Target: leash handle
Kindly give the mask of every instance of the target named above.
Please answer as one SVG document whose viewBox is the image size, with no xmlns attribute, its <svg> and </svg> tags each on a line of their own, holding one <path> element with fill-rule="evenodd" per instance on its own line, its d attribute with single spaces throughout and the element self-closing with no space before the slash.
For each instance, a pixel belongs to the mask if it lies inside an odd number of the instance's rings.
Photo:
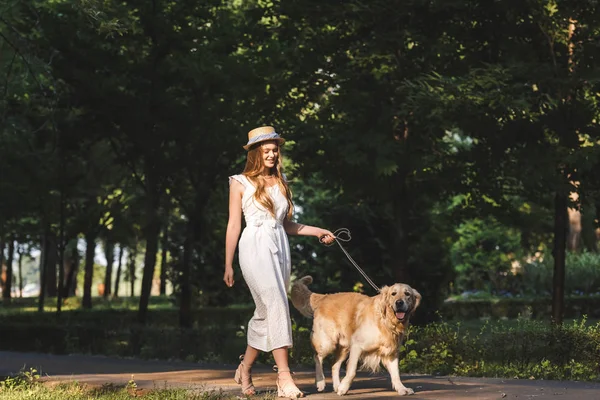
<svg viewBox="0 0 600 400">
<path fill-rule="evenodd" d="M 379 294 L 380 290 L 367 275 L 354 260 L 342 245 L 340 242 L 349 242 L 351 239 L 351 234 L 348 228 L 340 228 L 333 232 L 335 237 L 335 241 L 348 259 L 364 278 Z M 325 234 L 318 239 L 321 243 L 328 247 L 332 246 L 333 242 L 328 244 L 324 242 Z"/>
<path fill-rule="evenodd" d="M 335 241 L 339 240 L 345 242 L 349 242 L 351 239 L 351 235 L 349 229 L 345 228 L 340 228 L 333 232 Z M 327 235 L 322 235 L 324 236 L 319 237 L 319 242 L 323 244 L 328 247 L 332 246 L 334 242 L 332 242 L 328 244 L 324 242 L 324 240 Z"/>
</svg>

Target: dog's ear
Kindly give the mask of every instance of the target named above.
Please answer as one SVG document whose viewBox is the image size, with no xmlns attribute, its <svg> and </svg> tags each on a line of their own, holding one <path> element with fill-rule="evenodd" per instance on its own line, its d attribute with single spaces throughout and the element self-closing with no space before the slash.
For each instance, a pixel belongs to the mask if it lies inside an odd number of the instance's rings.
<svg viewBox="0 0 600 400">
<path fill-rule="evenodd" d="M 381 288 L 379 293 L 383 296 L 381 297 L 386 298 L 389 294 L 390 287 L 386 285 L 382 287 Z"/>
<path fill-rule="evenodd" d="M 390 287 L 388 286 L 384 286 L 380 288 L 379 295 L 376 296 L 375 304 L 380 308 L 380 312 L 381 312 L 384 319 L 388 317 L 388 313 L 390 292 Z"/>
<path fill-rule="evenodd" d="M 415 300 L 414 305 L 412 311 L 416 310 L 416 309 L 420 304 L 422 297 L 418 291 L 412 288 L 411 287 L 412 293 L 413 297 L 414 295 Z"/>
</svg>

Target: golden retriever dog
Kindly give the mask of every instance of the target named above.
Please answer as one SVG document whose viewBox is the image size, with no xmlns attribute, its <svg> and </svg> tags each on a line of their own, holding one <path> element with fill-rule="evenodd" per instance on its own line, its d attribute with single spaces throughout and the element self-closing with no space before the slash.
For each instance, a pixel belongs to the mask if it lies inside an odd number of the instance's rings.
<svg viewBox="0 0 600 400">
<path fill-rule="evenodd" d="M 389 372 L 394 390 L 400 395 L 409 395 L 415 393 L 412 389 L 405 387 L 401 382 L 399 370 L 399 348 L 409 324 L 409 318 L 420 304 L 421 296 L 416 290 L 405 284 L 397 283 L 391 286 L 384 286 L 378 295 L 371 297 L 358 293 L 346 292 L 331 294 L 315 294 L 306 286 L 312 282 L 312 276 L 306 276 L 293 283 L 291 291 L 291 299 L 295 308 L 305 316 L 314 318 L 311 336 L 311 340 L 315 353 L 316 386 L 319 392 L 325 390 L 325 379 L 323 371 L 323 361 L 326 356 L 336 350 L 335 361 L 332 367 L 333 390 L 339 395 L 346 395 L 356 374 L 358 363 L 362 362 L 362 368 L 376 372 L 382 363 Z M 339 375 L 341 364 L 348 358 L 345 378 L 340 382 Z"/>
</svg>

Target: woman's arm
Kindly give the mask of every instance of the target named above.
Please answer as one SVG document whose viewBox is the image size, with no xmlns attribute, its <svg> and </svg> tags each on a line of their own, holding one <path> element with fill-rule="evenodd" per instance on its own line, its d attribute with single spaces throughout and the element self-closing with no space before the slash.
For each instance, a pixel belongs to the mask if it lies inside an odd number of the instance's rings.
<svg viewBox="0 0 600 400">
<path fill-rule="evenodd" d="M 225 259 L 225 271 L 223 279 L 230 288 L 234 284 L 233 273 L 233 260 L 241 230 L 242 208 L 242 198 L 244 187 L 241 183 L 234 179 L 233 178 L 230 186 L 229 205 L 229 216 L 226 234 Z"/>
<path fill-rule="evenodd" d="M 322 228 L 301 224 L 285 219 L 284 224 L 284 228 L 287 234 L 292 235 L 315 236 L 323 240 L 324 243 L 328 244 L 334 241 L 335 237 L 333 233 L 328 230 Z"/>
</svg>

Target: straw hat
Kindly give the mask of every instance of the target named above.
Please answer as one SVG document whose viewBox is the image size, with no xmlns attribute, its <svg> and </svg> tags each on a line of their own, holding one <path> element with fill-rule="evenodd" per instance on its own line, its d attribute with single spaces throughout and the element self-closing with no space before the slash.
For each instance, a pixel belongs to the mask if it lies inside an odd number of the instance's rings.
<svg viewBox="0 0 600 400">
<path fill-rule="evenodd" d="M 280 146 L 282 144 L 286 141 L 278 135 L 275 130 L 272 126 L 265 126 L 252 129 L 248 134 L 248 143 L 242 147 L 247 151 L 253 145 L 262 142 L 272 140 L 276 140 Z"/>
</svg>

